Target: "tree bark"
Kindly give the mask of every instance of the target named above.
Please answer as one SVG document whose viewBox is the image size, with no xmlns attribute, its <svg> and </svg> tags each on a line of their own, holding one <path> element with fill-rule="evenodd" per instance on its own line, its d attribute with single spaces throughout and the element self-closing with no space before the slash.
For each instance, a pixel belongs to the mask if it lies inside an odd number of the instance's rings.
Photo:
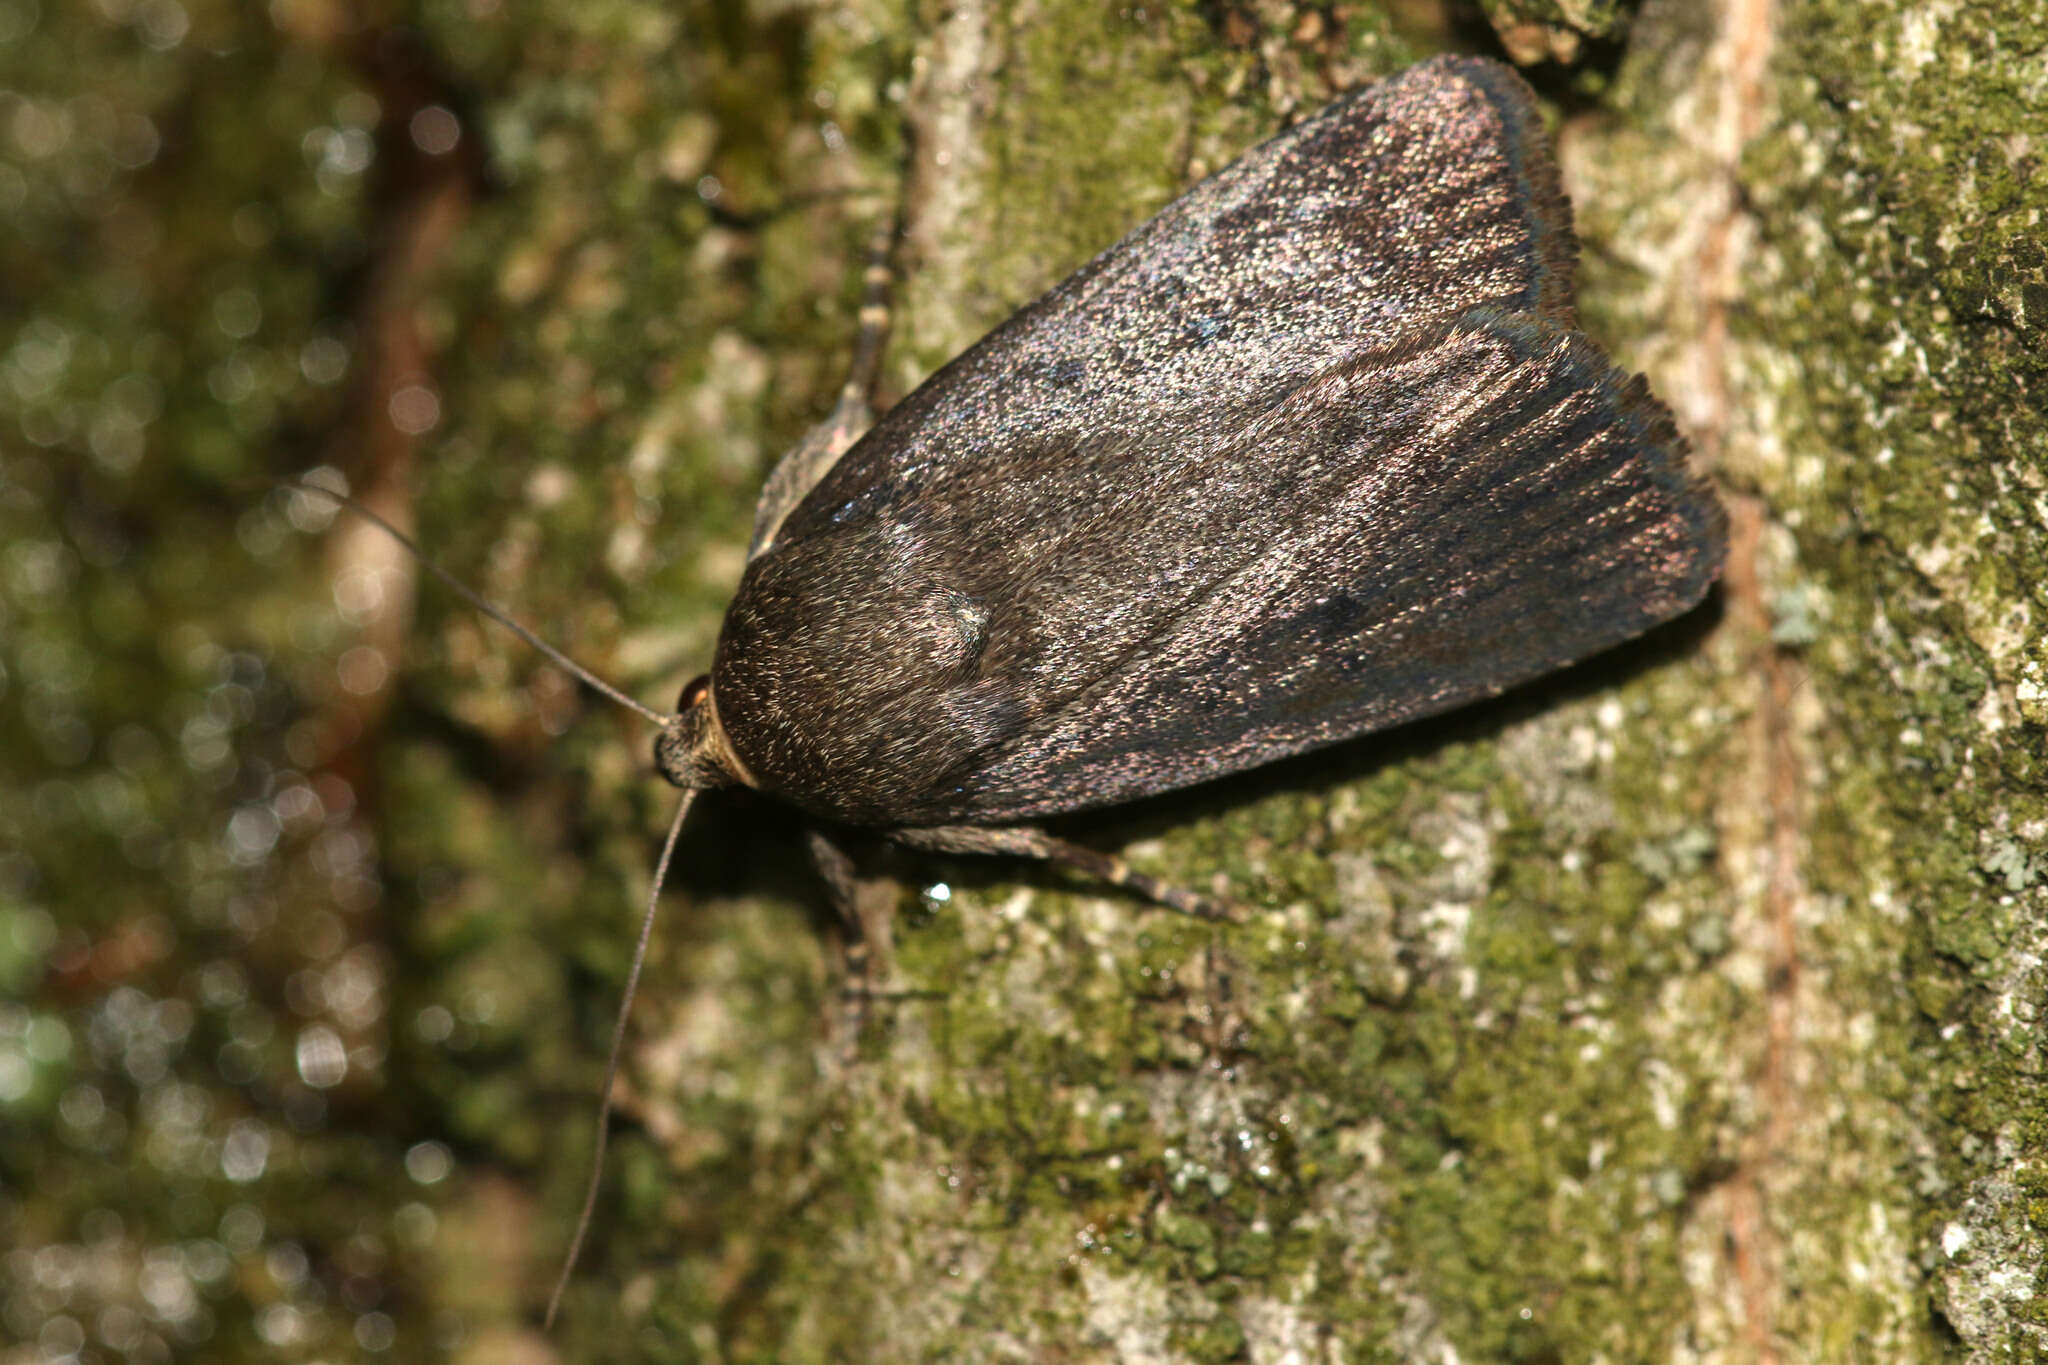
<svg viewBox="0 0 2048 1365">
<path fill-rule="evenodd" d="M 1489 4 L 1485 22 L 1410 5 L 756 4 L 359 12 L 297 0 L 254 20 L 172 9 L 30 14 L 12 66 L 8 368 L 0 675 L 1 1106 L 35 1156 L 3 1157 L 7 1335 L 179 1358 L 312 1360 L 360 1348 L 451 1360 L 2006 1360 L 2048 1356 L 2048 1121 L 2037 1032 L 2048 952 L 2048 371 L 2043 19 L 2029 6 L 1749 0 Z M 1579 225 L 1582 325 L 1669 401 L 1732 514 L 1732 556 L 1710 606 L 1651 637 L 1493 704 L 1170 797 L 1061 822 L 1058 833 L 1253 908 L 1241 926 L 1181 918 L 1056 872 L 999 860 L 877 858 L 874 898 L 894 910 L 854 1060 L 842 1058 L 835 934 L 789 815 L 744 796 L 698 803 L 637 1003 L 596 1237 L 552 1338 L 535 1319 L 580 1194 L 603 1048 L 664 808 L 640 723 L 573 689 L 345 522 L 310 552 L 318 504 L 235 482 L 329 462 L 442 564 L 653 705 L 707 664 L 767 468 L 830 405 L 848 358 L 867 234 L 899 214 L 897 317 L 883 387 L 894 397 L 1187 186 L 1333 94 L 1451 46 L 1535 61 Z"/>
</svg>

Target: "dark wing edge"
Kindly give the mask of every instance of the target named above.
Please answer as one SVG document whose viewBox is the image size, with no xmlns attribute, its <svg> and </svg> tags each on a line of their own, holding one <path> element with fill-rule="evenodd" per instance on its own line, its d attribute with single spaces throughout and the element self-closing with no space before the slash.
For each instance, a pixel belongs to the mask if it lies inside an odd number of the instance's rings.
<svg viewBox="0 0 2048 1365">
<path fill-rule="evenodd" d="M 1419 366 L 1446 393 L 1478 352 L 1511 359 L 1516 384 L 1461 420 L 1443 452 L 1359 448 L 1361 482 L 1412 474 L 1409 503 L 1333 502 L 1314 532 L 1327 573 L 1289 578 L 1274 566 L 1300 554 L 1256 556 L 1164 620 L 1146 649 L 1127 652 L 1081 692 L 980 752 L 933 787 L 905 823 L 1009 823 L 1170 790 L 1462 706 L 1598 654 L 1698 605 L 1718 577 L 1726 549 L 1727 518 L 1709 485 L 1689 467 L 1686 442 L 1643 378 L 1617 370 L 1589 339 L 1542 317 L 1480 308 L 1393 346 L 1365 352 L 1341 368 L 1347 377 Z M 1364 413 L 1352 412 L 1353 427 L 1415 432 L 1444 416 L 1428 396 L 1373 395 L 1368 381 Z M 1304 431 L 1331 414 L 1314 411 L 1327 377 L 1303 388 Z M 1378 517 L 1346 524 L 1363 507 Z"/>
<path fill-rule="evenodd" d="M 1566 326 L 1576 326 L 1575 293 L 1578 248 L 1573 215 L 1534 90 L 1512 69 L 1490 58 L 1446 55 L 1421 64 L 1417 70 L 1433 67 L 1448 68 L 1485 95 L 1502 122 L 1510 171 L 1522 191 L 1539 266 L 1533 311 Z"/>
</svg>

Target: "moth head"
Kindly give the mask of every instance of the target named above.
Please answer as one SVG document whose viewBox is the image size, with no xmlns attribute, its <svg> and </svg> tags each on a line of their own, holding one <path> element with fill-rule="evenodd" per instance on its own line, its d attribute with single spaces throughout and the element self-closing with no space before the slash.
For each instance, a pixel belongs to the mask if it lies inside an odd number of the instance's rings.
<svg viewBox="0 0 2048 1365">
<path fill-rule="evenodd" d="M 675 713 L 666 720 L 654 748 L 656 768 L 669 783 L 686 790 L 699 790 L 737 785 L 753 785 L 751 778 L 734 754 L 717 714 L 708 676 L 699 676 L 688 683 L 681 693 Z"/>
</svg>

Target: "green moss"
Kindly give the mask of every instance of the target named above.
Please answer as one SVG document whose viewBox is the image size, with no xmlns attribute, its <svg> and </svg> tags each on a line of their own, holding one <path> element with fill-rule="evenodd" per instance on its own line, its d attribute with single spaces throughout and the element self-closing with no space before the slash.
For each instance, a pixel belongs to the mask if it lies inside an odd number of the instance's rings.
<svg viewBox="0 0 2048 1365">
<path fill-rule="evenodd" d="M 1915 1214 L 1937 1305 L 1974 1355 L 2039 1349 L 2037 1302 L 1995 1288 L 2012 1265 L 2041 1263 L 2041 1242 L 1982 1238 L 1984 1194 L 2042 1150 L 2007 1138 L 2039 1113 L 2007 1003 L 2038 988 L 2029 953 L 2044 911 L 1985 872 L 1986 831 L 2040 827 L 2048 811 L 2038 779 L 2038 738 L 2012 706 L 2026 645 L 2043 606 L 2033 495 L 2048 434 L 2040 405 L 2016 400 L 2048 379 L 2017 284 L 2035 247 L 2043 191 L 2020 153 L 2037 52 L 2048 35 L 2037 18 L 1985 8 L 1950 14 L 1815 3 L 1798 6 L 1787 29 L 1786 69 L 1813 73 L 1788 87 L 1784 131 L 1760 144 L 1750 170 L 1765 192 L 1759 218 L 1803 286 L 1762 304 L 1756 326 L 1802 359 L 1808 426 L 1792 438 L 1826 453 L 1822 479 L 1784 492 L 1804 563 L 1829 586 L 1832 614 L 1854 637 L 1812 654 L 1841 729 L 1818 867 L 1849 904 L 1905 912 L 1910 935 L 1835 936 L 1849 972 L 1908 982 L 1928 1032 L 1914 1037 L 1912 1018 L 1890 1018 L 1887 1055 L 1918 1054 L 1897 1120 L 1934 1154 L 1941 1178 L 1922 1187 Z M 1979 1229 L 1953 1254 L 1956 1227 Z"/>
<path fill-rule="evenodd" d="M 763 803 L 707 801 L 695 814 L 639 1004 L 600 1230 L 559 1339 L 564 1358 L 788 1360 L 1021 1353 L 1265 1360 L 1314 1342 L 1357 1359 L 1642 1359 L 1723 1331 L 1688 1272 L 1757 1130 L 1765 992 L 1743 785 L 1751 657 L 1695 631 L 1472 714 L 1064 828 L 1181 884 L 1225 884 L 1253 913 L 1233 927 L 1173 917 L 1044 869 L 967 859 L 910 863 L 886 978 L 851 1069 L 839 1063 L 830 934 L 787 821 Z M 598 713 L 434 593 L 420 596 L 414 658 L 374 715 L 341 705 L 333 661 L 355 639 L 277 499 L 226 494 L 223 479 L 354 451 L 348 389 L 306 377 L 370 347 L 369 279 L 403 226 L 404 184 L 338 168 L 401 95 L 312 36 L 191 9 L 192 40 L 163 49 L 87 9 L 45 13 L 6 81 L 31 97 L 84 95 L 67 145 L 30 156 L 48 109 L 8 117 L 5 370 L 16 444 L 1 467 L 0 1071 L 8 1120 L 66 1180 L 0 1206 L 11 1243 L 193 1256 L 211 1359 L 336 1358 L 388 1329 L 406 1359 L 510 1352 L 580 1199 L 590 1104 L 664 798 L 647 784 L 643 733 Z M 408 30 L 481 166 L 417 322 L 442 420 L 411 456 L 421 534 L 442 560 L 644 697 L 664 701 L 708 656 L 763 472 L 839 384 L 864 241 L 914 154 L 953 157 L 915 221 L 891 377 L 899 389 L 1279 121 L 1421 52 L 1371 11 L 1188 5 L 997 10 L 606 5 L 420 7 Z M 2042 450 L 2040 317 L 2037 22 L 1981 6 L 1939 15 L 1811 0 L 1782 11 L 1774 59 L 1783 111 L 1739 167 L 1762 252 L 1734 310 L 1737 388 L 1787 453 L 1730 473 L 1773 508 L 1771 623 L 1824 715 L 1807 728 L 1797 1126 L 1774 1168 L 1783 1339 L 1817 1358 L 1934 1356 L 1930 1304 L 1975 1353 L 2025 1352 L 2043 1327 L 2043 1232 L 2037 1020 L 2044 758 L 2022 689 L 2040 659 Z M 1616 348 L 1655 352 L 1661 321 L 1627 246 L 1698 205 L 1661 201 L 1696 14 L 1645 30 L 1611 82 L 1587 82 L 1633 180 L 1583 194 L 1590 326 Z M 306 1050 L 366 979 L 377 1010 L 337 1091 L 305 1083 Z M 1620 8 L 1545 6 L 1541 21 L 1609 33 Z M 40 1288 L 24 1313 L 111 1322 Z M 158 160 L 133 162 L 131 112 L 154 120 Z M 372 167 L 402 164 L 403 130 L 385 126 Z"/>
</svg>

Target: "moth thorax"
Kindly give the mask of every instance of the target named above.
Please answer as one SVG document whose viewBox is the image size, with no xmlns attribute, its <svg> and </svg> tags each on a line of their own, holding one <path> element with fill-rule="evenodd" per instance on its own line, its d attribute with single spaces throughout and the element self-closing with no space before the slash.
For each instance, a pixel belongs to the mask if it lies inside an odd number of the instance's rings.
<svg viewBox="0 0 2048 1365">
<path fill-rule="evenodd" d="M 655 742 L 654 756 L 657 769 L 671 784 L 690 791 L 737 785 L 751 785 L 732 752 L 716 714 L 707 677 L 699 676 L 684 688 L 675 714 L 669 718 Z"/>
</svg>

